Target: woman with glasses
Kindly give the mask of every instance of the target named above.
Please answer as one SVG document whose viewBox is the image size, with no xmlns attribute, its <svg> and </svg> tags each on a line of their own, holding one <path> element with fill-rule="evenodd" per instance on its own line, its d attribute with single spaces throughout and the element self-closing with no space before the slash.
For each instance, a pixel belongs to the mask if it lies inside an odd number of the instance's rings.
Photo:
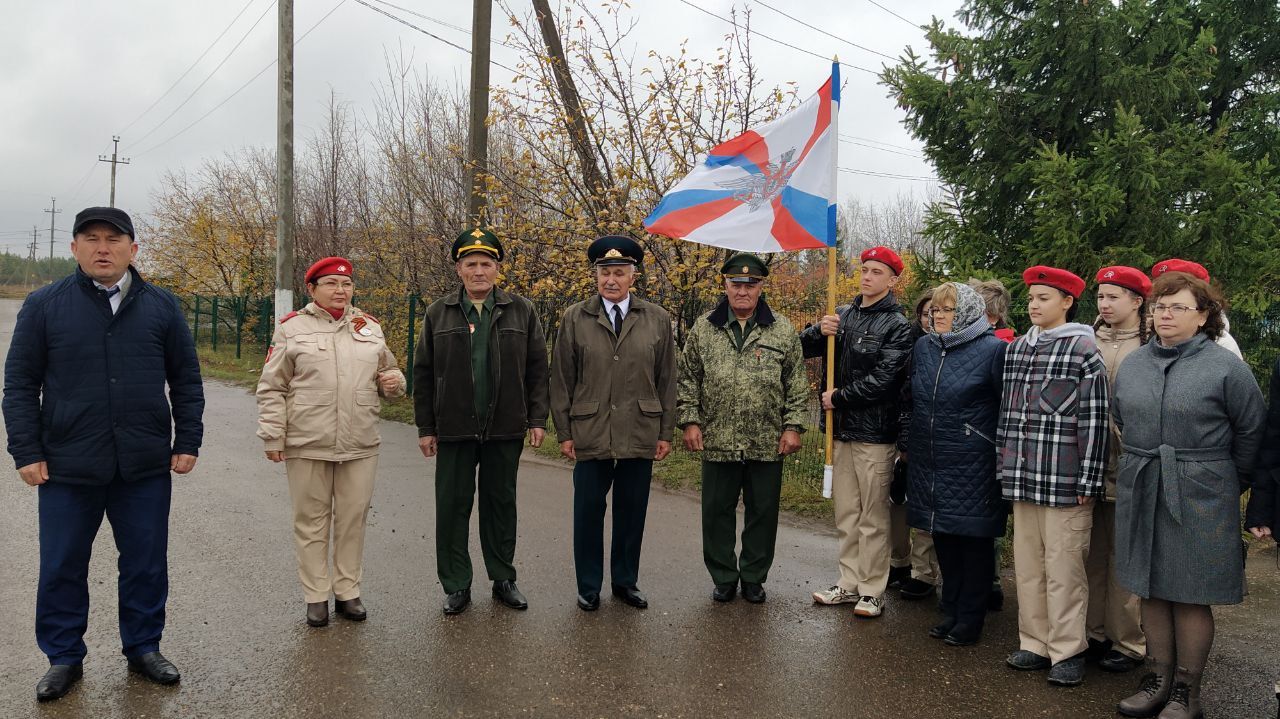
<svg viewBox="0 0 1280 719">
<path fill-rule="evenodd" d="M 1131 353 L 1118 370 L 1112 407 L 1115 422 L 1123 436 L 1123 452 L 1118 466 L 1116 516 L 1116 575 L 1120 584 L 1141 598 L 1141 624 L 1146 633 L 1148 669 L 1136 693 L 1120 702 L 1117 709 L 1124 716 L 1187 719 L 1202 716 L 1200 682 L 1215 634 L 1211 605 L 1236 604 L 1243 600 L 1244 560 L 1241 539 L 1240 478 L 1250 474 L 1262 437 L 1265 414 L 1262 395 L 1248 365 L 1217 343 L 1225 300 L 1213 286 L 1187 273 L 1169 272 L 1153 283 L 1151 313 L 1156 339 Z"/>
<path fill-rule="evenodd" d="M 984 300 L 970 286 L 952 281 L 934 289 L 928 334 L 915 342 L 910 381 L 912 402 L 904 426 L 908 427 L 908 524 L 931 534 L 942 576 L 942 621 L 928 633 L 954 647 L 976 644 L 983 629 L 994 572 L 994 539 L 1004 533 L 1007 511 L 997 476 L 995 437 L 1002 393 L 1002 378 L 1006 344 L 996 337 L 986 316 Z"/>
<path fill-rule="evenodd" d="M 312 302 L 283 318 L 277 325 L 257 389 L 260 436 L 268 461 L 285 463 L 293 509 L 298 571 L 307 605 L 306 622 L 316 628 L 329 622 L 328 598 L 333 593 L 337 613 L 353 621 L 362 621 L 368 616 L 361 600 L 362 557 L 366 523 L 378 462 L 380 397 L 399 397 L 405 393 L 405 380 L 376 320 L 350 304 L 354 293 L 352 264 L 343 257 L 327 257 L 311 265 L 304 278 Z M 329 560 L 331 544 L 333 558 L 331 575 Z"/>
</svg>

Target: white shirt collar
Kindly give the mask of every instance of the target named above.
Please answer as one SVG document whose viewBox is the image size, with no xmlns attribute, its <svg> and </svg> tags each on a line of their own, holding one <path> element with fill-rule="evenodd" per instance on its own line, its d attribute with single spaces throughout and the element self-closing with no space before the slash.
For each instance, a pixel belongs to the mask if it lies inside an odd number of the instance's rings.
<svg viewBox="0 0 1280 719">
<path fill-rule="evenodd" d="M 601 296 L 602 301 L 607 315 L 612 318 L 613 307 L 616 305 L 621 309 L 622 316 L 624 317 L 629 313 L 630 300 L 631 298 L 629 293 L 621 302 L 615 303 Z"/>
<path fill-rule="evenodd" d="M 115 285 L 109 286 L 103 284 L 93 279 L 93 284 L 98 288 L 104 290 L 109 290 L 113 287 L 119 287 L 121 296 L 127 294 L 131 283 L 131 273 L 127 268 L 125 273 Z"/>
</svg>

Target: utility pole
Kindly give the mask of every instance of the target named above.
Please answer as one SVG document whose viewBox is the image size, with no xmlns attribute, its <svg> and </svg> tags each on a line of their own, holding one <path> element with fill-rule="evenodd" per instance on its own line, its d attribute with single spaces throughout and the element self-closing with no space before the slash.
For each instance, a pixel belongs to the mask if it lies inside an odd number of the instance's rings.
<svg viewBox="0 0 1280 719">
<path fill-rule="evenodd" d="M 130 164 L 129 158 L 122 158 L 118 156 L 118 145 L 120 138 L 119 136 L 113 136 L 113 152 L 109 158 L 100 154 L 99 161 L 111 163 L 110 200 L 109 207 L 115 207 L 116 183 L 117 164 Z"/>
<path fill-rule="evenodd" d="M 278 0 L 278 102 L 277 125 L 277 224 L 276 233 L 277 249 L 276 268 L 275 315 L 277 322 L 291 311 L 293 306 L 294 219 L 293 92 L 293 0 Z"/>
<path fill-rule="evenodd" d="M 473 0 L 472 57 L 470 95 L 470 108 L 467 157 L 467 172 L 469 199 L 468 212 L 471 222 L 478 226 L 481 222 L 487 202 L 485 190 L 480 186 L 482 174 L 487 173 L 487 119 L 489 112 L 490 41 L 492 0 Z"/>
<path fill-rule="evenodd" d="M 53 259 L 54 253 L 54 238 L 56 214 L 63 212 L 56 208 L 56 198 L 51 198 L 51 209 L 45 209 L 44 212 L 51 213 L 49 233 L 49 239 L 50 259 Z"/>
</svg>

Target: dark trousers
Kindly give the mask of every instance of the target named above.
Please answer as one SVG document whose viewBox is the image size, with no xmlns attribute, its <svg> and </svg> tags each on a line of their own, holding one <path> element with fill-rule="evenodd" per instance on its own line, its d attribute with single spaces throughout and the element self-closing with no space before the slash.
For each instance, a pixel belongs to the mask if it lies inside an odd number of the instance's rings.
<svg viewBox="0 0 1280 719">
<path fill-rule="evenodd" d="M 934 532 L 933 539 L 938 561 L 943 580 L 941 607 L 943 613 L 958 622 L 981 630 L 986 617 L 988 597 L 992 590 L 995 557 L 994 538 L 964 536 Z"/>
<path fill-rule="evenodd" d="M 516 543 L 517 506 L 516 501 L 516 480 L 523 439 L 439 442 L 436 460 L 435 492 L 436 502 L 436 544 L 438 576 L 446 594 L 471 587 L 473 573 L 469 549 L 469 525 L 478 478 L 480 543 L 488 578 L 493 581 L 516 580 L 516 572 L 513 565 Z"/>
<path fill-rule="evenodd" d="M 578 461 L 574 467 L 574 558 L 579 595 L 599 593 L 603 580 L 603 535 L 606 498 L 611 488 L 613 492 L 612 531 L 610 575 L 612 584 L 629 587 L 636 586 L 652 473 L 652 459 L 604 459 Z"/>
<path fill-rule="evenodd" d="M 741 581 L 764 584 L 773 561 L 777 531 L 783 463 L 750 461 L 736 462 L 717 462 L 703 461 L 701 466 L 702 488 L 702 529 L 704 562 L 715 584 L 727 584 Z M 742 548 L 740 557 L 735 557 L 737 508 L 740 495 L 745 509 L 741 540 Z"/>
<path fill-rule="evenodd" d="M 83 637 L 89 619 L 88 571 L 93 543 L 105 514 L 110 523 L 118 553 L 118 592 L 119 624 L 123 653 L 131 659 L 158 650 L 163 630 L 168 587 L 167 572 L 168 523 L 172 482 L 167 474 L 151 479 L 129 482 L 118 478 L 106 485 L 74 485 L 51 481 L 38 487 L 39 545 L 40 565 L 36 609 L 36 639 L 51 664 L 80 664 L 87 652 Z"/>
</svg>

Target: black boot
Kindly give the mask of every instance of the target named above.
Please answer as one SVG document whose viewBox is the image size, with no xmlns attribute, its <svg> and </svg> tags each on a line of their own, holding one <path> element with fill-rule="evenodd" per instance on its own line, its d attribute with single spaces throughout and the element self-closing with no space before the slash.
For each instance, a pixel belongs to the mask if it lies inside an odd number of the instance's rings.
<svg viewBox="0 0 1280 719">
<path fill-rule="evenodd" d="M 76 664 L 70 665 L 64 664 L 51 665 L 37 685 L 36 692 L 37 700 L 42 702 L 58 699 L 67 694 L 73 686 L 82 676 L 82 664 Z"/>
</svg>

